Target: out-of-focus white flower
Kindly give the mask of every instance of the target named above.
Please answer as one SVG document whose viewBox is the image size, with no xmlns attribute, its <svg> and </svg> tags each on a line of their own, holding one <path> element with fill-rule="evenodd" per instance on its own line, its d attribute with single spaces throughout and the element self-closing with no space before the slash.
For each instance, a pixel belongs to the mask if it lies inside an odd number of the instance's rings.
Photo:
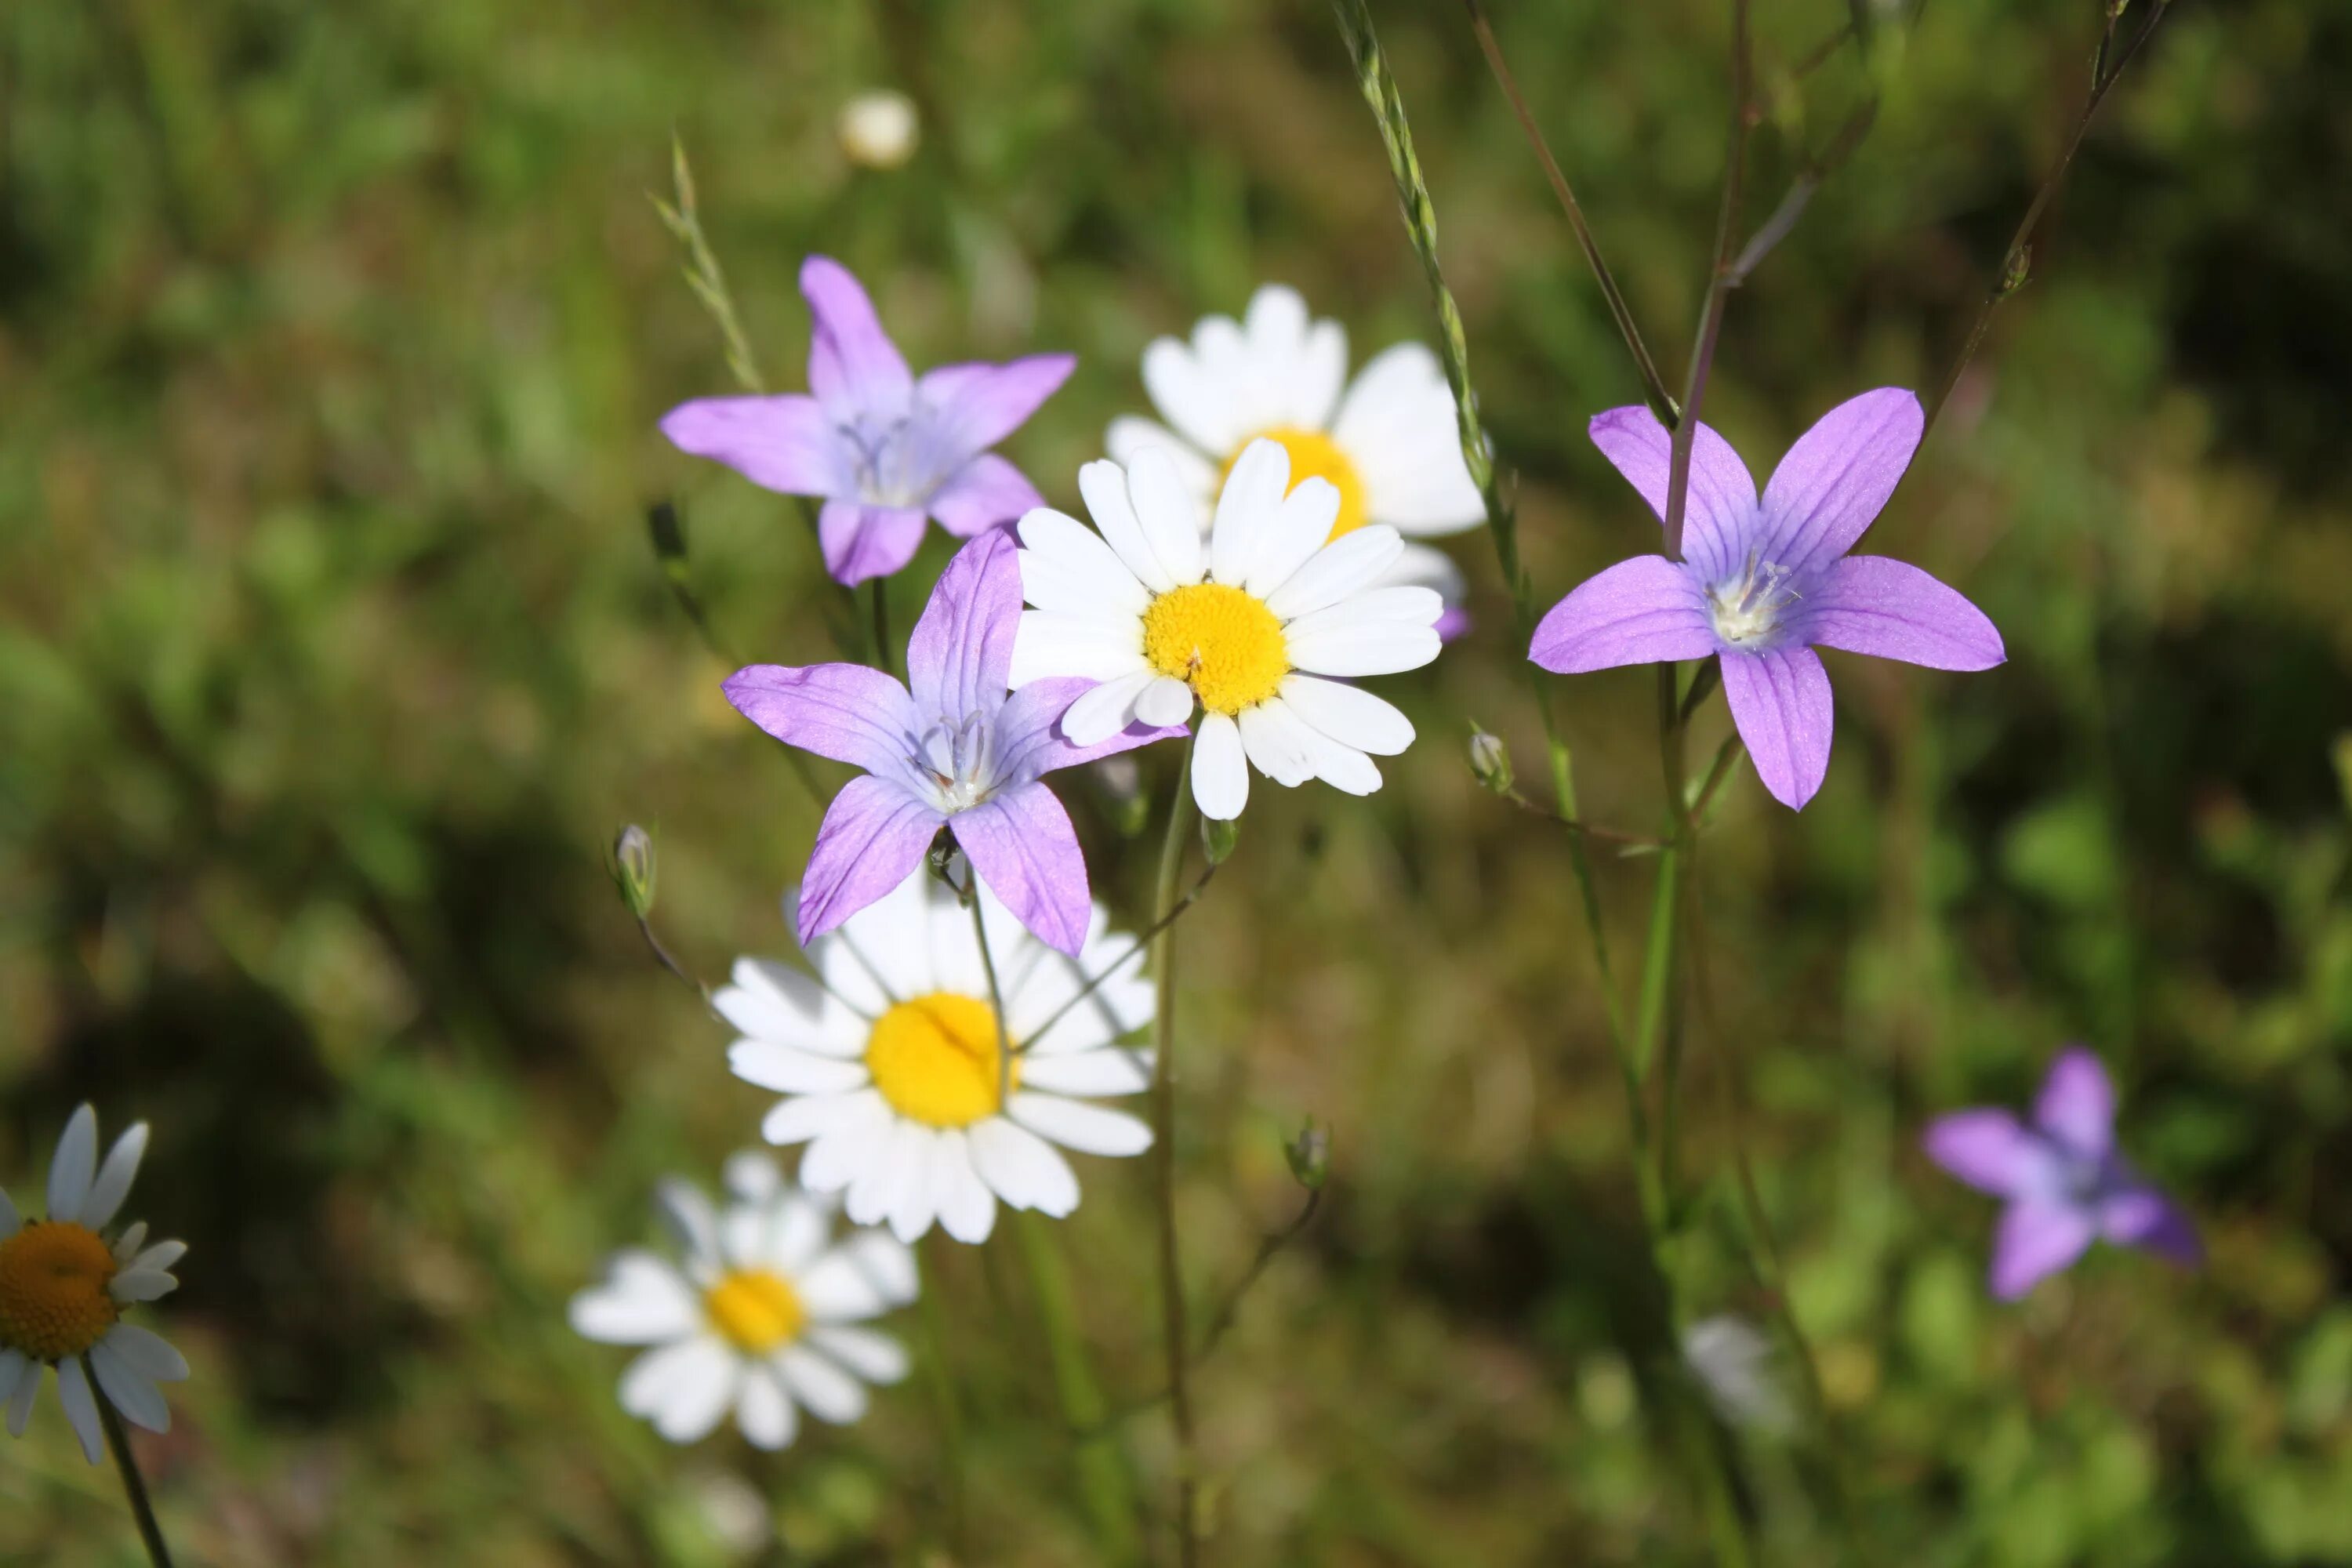
<svg viewBox="0 0 2352 1568">
<path fill-rule="evenodd" d="M 1686 1362 L 1727 1422 L 1774 1434 L 1787 1433 L 1795 1424 L 1794 1413 L 1772 1367 L 1770 1342 L 1764 1333 L 1739 1317 L 1721 1314 L 1695 1323 L 1684 1334 L 1684 1352 Z"/>
<path fill-rule="evenodd" d="M 840 144 L 851 162 L 882 171 L 901 166 L 913 155 L 919 139 L 919 119 L 915 104 L 908 96 L 893 89 L 880 89 L 860 93 L 844 105 L 835 126 Z"/>
</svg>

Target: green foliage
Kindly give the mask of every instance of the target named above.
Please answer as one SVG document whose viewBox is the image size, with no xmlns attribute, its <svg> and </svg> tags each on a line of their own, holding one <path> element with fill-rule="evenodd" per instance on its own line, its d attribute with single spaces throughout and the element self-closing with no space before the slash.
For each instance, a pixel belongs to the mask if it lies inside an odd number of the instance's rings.
<svg viewBox="0 0 2352 1568">
<path fill-rule="evenodd" d="M 775 910 L 840 771 L 799 776 L 719 700 L 717 647 L 789 664 L 864 635 L 818 567 L 800 509 L 677 455 L 653 422 L 677 400 L 733 389 L 730 354 L 797 387 L 807 334 L 793 281 L 821 247 L 858 269 L 918 363 L 1070 348 L 1081 365 L 1010 448 L 1057 505 L 1113 414 L 1139 409 L 1142 345 L 1287 279 L 1351 340 L 1436 339 L 1378 132 L 1323 0 L 619 5 L 134 1 L 0 6 L 0 1177 L 32 1192 L 65 1110 L 156 1124 L 137 1205 L 185 1238 L 184 1289 L 148 1320 L 195 1363 L 168 1438 L 145 1443 L 166 1527 L 190 1563 L 701 1564 L 939 1561 L 946 1464 L 919 1385 L 773 1460 L 718 1440 L 673 1451 L 612 1396 L 621 1357 L 573 1337 L 562 1305 L 613 1247 L 644 1239 L 657 1175 L 751 1142 L 763 1097 L 728 1077 L 725 1028 L 651 958 L 607 879 L 615 824 L 642 821 L 660 847 L 663 941 L 708 980 L 788 942 Z M 1742 1272 L 1718 1086 L 1738 1060 L 1757 1104 L 1743 1121 L 1819 1352 L 1862 1558 L 1927 1565 L 2352 1563 L 2352 577 L 2340 367 L 2352 356 L 2352 238 L 2338 220 L 2352 30 L 2340 6 L 2179 0 L 2079 158 L 2029 276 L 1997 319 L 1872 548 L 1962 584 L 2000 625 L 2011 661 L 1983 676 L 1838 663 L 1839 740 L 1827 787 L 1801 817 L 1742 772 L 1720 792 L 1696 866 L 1714 944 L 1712 1007 L 1693 1020 L 1679 1269 L 1708 1310 L 1770 1320 Z M 1455 552 L 1477 626 L 1430 671 L 1386 685 L 1423 742 L 1364 801 L 1261 788 L 1247 835 L 1181 929 L 1184 1215 L 1197 1302 L 1217 1299 L 1297 1212 L 1283 1142 L 1310 1116 L 1332 1131 L 1320 1210 L 1273 1260 L 1202 1366 L 1204 1482 L 1216 1563 L 1700 1562 L 1706 1525 L 1656 1415 L 1669 1370 L 1567 835 L 1496 798 L 1461 765 L 1472 713 L 1524 758 L 1545 746 L 1486 540 Z M 1963 335 L 2078 101 L 2101 21 L 2095 5 L 1934 5 L 1794 68 L 1846 16 L 1833 0 L 1759 11 L 1760 218 L 1872 89 L 1870 134 L 1731 302 L 1706 407 L 1760 468 L 1830 403 L 1871 384 L 1931 384 Z M 1437 212 L 1522 565 L 1545 605 L 1656 525 L 1582 438 L 1586 416 L 1643 387 L 1455 6 L 1373 6 Z M 1671 382 L 1697 312 L 1721 162 L 1727 17 L 1714 1 L 1497 8 L 1494 26 Z M 1926 1116 L 2029 1092 L 2050 1052 L 2081 1038 L 2110 1062 L 2125 1092 L 2122 1127 L 2141 1162 L 2191 1203 L 2213 1258 L 2200 1277 L 2102 1251 L 2014 1308 L 1982 1296 L 1989 1208 L 1916 1152 Z M 970 1428 L 972 1562 L 1095 1559 L 1033 1300 L 1012 1237 L 941 1253 L 938 1287 Z M 1076 1307 L 1147 1507 L 1170 1496 L 1143 1162 L 1090 1162 L 1085 1207 L 1057 1231 Z M 135 1544 L 104 1472 L 84 1467 L 53 1405 L 0 1450 L 0 1563 L 131 1563 Z M 1645 671 L 1548 683 L 1577 767 L 1578 816 L 1649 833 L 1659 796 Z M 1829 1489 L 1764 1434 L 1710 1434 L 1731 1444 L 1771 1563 L 1826 1563 L 1846 1551 Z M 1063 791 L 1129 930 L 1149 923 L 1150 843 L 1130 841 L 1175 760 L 1146 752 L 1138 785 Z M 891 172 L 856 167 L 833 122 L 870 85 L 907 91 L 923 139 Z M 692 155 L 695 217 L 743 341 L 730 346 L 680 275 L 672 136 Z M 1594 846 L 1599 903 L 1619 952 L 1647 921 L 1650 860 Z M 692 528 L 665 572 L 646 509 L 674 500 Z M 944 547 L 893 585 L 892 625 L 908 626 Z"/>
</svg>

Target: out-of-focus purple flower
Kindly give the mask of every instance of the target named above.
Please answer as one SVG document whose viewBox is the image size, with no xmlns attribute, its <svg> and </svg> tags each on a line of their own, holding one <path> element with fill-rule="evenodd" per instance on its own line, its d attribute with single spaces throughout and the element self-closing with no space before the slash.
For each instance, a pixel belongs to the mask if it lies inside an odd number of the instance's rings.
<svg viewBox="0 0 2352 1568">
<path fill-rule="evenodd" d="M 1889 558 L 1847 554 L 1878 514 L 1906 468 L 1923 434 L 1922 408 L 1909 390 L 1882 387 L 1832 408 L 1790 449 L 1759 497 L 1750 473 L 1726 440 L 1702 423 L 1695 432 L 1681 561 L 1656 554 L 1629 559 L 1590 578 L 1550 609 L 1534 633 L 1530 658 L 1559 674 L 1720 656 L 1722 682 L 1738 729 L 1768 790 L 1786 805 L 1801 809 L 1824 778 L 1832 733 L 1832 689 L 1815 647 L 1874 655 L 1939 669 L 1979 670 L 2001 663 L 2006 654 L 1998 630 L 1969 600 L 1920 569 Z M 1593 442 L 1663 518 L 1668 500 L 1671 434 L 1646 408 L 1633 405 L 1597 415 L 1589 426 Z"/>
<path fill-rule="evenodd" d="M 1991 1293 L 2003 1300 L 2019 1299 L 2042 1279 L 2070 1267 L 2095 1239 L 2147 1249 L 2193 1268 L 2203 1257 L 2193 1226 L 2183 1212 L 2135 1170 L 2114 1147 L 2114 1093 L 2102 1064 L 2088 1048 L 2065 1047 L 2053 1063 L 2027 1122 L 2000 1108 L 1978 1108 L 1949 1114 L 1932 1122 L 1922 1142 L 1930 1158 L 1963 1182 L 2007 1201 L 1997 1232 L 1990 1274 Z"/>
<path fill-rule="evenodd" d="M 912 633 L 906 656 L 912 690 L 884 672 L 856 664 L 746 667 L 723 683 L 729 701 L 778 740 L 867 771 L 844 787 L 827 810 L 804 876 L 798 908 L 799 939 L 805 944 L 896 888 L 917 868 L 940 826 L 948 826 L 982 882 L 1039 940 L 1075 956 L 1085 939 L 1091 902 L 1084 860 L 1067 814 L 1039 779 L 1047 773 L 1186 732 L 1184 726 L 1130 726 L 1091 746 L 1073 745 L 1060 731 L 1064 710 L 1096 683 L 1083 679 L 1042 679 L 1008 697 L 1008 675 L 1023 597 L 1015 546 L 1008 531 L 991 530 L 952 558 Z"/>
<path fill-rule="evenodd" d="M 851 585 L 902 569 L 920 543 L 927 515 L 963 538 L 1016 519 L 1043 500 L 1017 467 L 988 449 L 1020 426 L 1066 378 L 1076 363 L 1071 354 L 1037 354 L 1003 364 L 961 363 L 933 369 L 916 378 L 880 324 L 867 295 L 850 272 L 828 258 L 812 255 L 803 265 L 800 283 L 814 320 L 809 363 L 810 393 L 691 400 L 665 416 L 660 428 L 682 451 L 719 460 L 767 489 L 824 498 L 818 533 L 833 577 Z"/>
</svg>

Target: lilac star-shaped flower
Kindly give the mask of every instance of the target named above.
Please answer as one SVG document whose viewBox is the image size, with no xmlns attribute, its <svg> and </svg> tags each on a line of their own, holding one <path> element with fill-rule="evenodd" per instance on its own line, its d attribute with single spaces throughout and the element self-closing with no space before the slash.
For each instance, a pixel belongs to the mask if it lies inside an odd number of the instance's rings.
<svg viewBox="0 0 2352 1568">
<path fill-rule="evenodd" d="M 1800 809 L 1817 791 L 1826 772 L 1833 719 L 1830 684 L 1817 646 L 1958 671 L 1989 668 L 2006 658 L 2000 633 L 1969 600 L 1920 569 L 1889 558 L 1847 554 L 1884 507 L 1908 465 L 1923 434 L 1922 408 L 1910 391 L 1884 387 L 1834 407 L 1791 447 L 1759 497 L 1748 470 L 1726 440 L 1703 423 L 1695 433 L 1685 517 L 1684 560 L 1645 554 L 1591 577 L 1547 613 L 1533 637 L 1530 658 L 1552 672 L 1578 673 L 1633 664 L 1720 657 L 1721 679 L 1734 721 L 1767 789 L 1786 805 Z M 1592 441 L 1663 518 L 1667 508 L 1671 434 L 1645 407 L 1611 409 L 1590 422 Z"/>
<path fill-rule="evenodd" d="M 969 538 L 1044 503 L 1019 468 L 988 449 L 1020 426 L 1066 378 L 1076 362 L 1068 353 L 1030 356 L 1003 364 L 961 363 L 932 369 L 917 379 L 880 324 L 866 293 L 847 270 L 824 256 L 810 256 L 802 267 L 801 286 L 814 315 L 807 395 L 736 396 L 689 401 L 667 414 L 659 427 L 683 451 L 721 461 L 764 489 L 825 499 L 819 518 L 819 539 L 829 572 L 850 586 L 899 571 L 915 554 L 929 515 L 952 533 Z"/>
<path fill-rule="evenodd" d="M 1990 1262 L 1990 1289 L 2000 1300 L 2016 1300 L 2043 1278 L 2069 1268 L 2095 1239 L 2147 1249 L 2193 1268 L 2203 1256 L 2193 1226 L 2182 1211 L 2127 1163 L 2114 1146 L 2114 1092 L 2099 1058 L 2083 1047 L 2069 1047 L 2054 1060 L 2027 1124 L 2004 1109 L 1982 1107 L 1949 1114 L 1932 1122 L 1922 1142 L 1929 1157 L 1959 1180 L 2006 1200 Z"/>
<path fill-rule="evenodd" d="M 1059 731 L 1062 714 L 1094 682 L 1081 679 L 1041 679 L 1008 696 L 1008 678 L 1023 599 L 1015 544 L 1008 531 L 993 530 L 967 545 L 950 562 L 910 637 L 906 656 L 912 690 L 886 673 L 857 664 L 746 667 L 723 683 L 730 702 L 769 734 L 792 745 L 867 770 L 840 791 L 826 812 L 802 884 L 796 921 L 803 945 L 897 888 L 918 868 L 940 828 L 949 829 L 982 882 L 1038 939 L 1075 957 L 1084 941 L 1091 908 L 1086 866 L 1068 815 L 1041 780 L 1045 773 L 1188 732 L 1183 727 L 1131 726 L 1092 746 L 1075 746 Z"/>
</svg>

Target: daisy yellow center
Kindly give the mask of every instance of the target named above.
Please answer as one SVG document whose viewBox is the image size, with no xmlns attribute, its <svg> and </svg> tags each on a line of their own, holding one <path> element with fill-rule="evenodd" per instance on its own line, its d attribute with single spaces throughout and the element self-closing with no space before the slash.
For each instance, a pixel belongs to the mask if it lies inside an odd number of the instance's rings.
<svg viewBox="0 0 2352 1568">
<path fill-rule="evenodd" d="M 1000 1055 L 996 1018 L 989 1004 L 962 994 L 935 993 L 894 1005 L 874 1023 L 864 1058 L 878 1090 L 896 1111 L 911 1121 L 940 1129 L 963 1128 L 994 1114 L 1000 1108 Z M 1017 1061 L 1006 1079 L 1017 1083 Z"/>
<path fill-rule="evenodd" d="M 1207 583 L 1180 586 L 1155 598 L 1144 615 L 1144 655 L 1159 672 L 1187 681 L 1206 709 L 1231 716 L 1273 697 L 1291 668 L 1281 623 L 1262 601 L 1232 585 Z"/>
<path fill-rule="evenodd" d="M 1363 526 L 1368 521 L 1364 483 L 1354 463 L 1327 434 L 1315 430 L 1286 426 L 1263 430 L 1249 439 L 1273 439 L 1284 447 L 1289 458 L 1291 489 L 1311 476 L 1325 479 L 1338 489 L 1341 503 L 1329 538 L 1335 540 Z M 1229 473 L 1248 442 L 1244 440 L 1226 460 L 1221 479 Z"/>
<path fill-rule="evenodd" d="M 787 1280 L 772 1271 L 753 1268 L 734 1270 L 724 1275 L 704 1293 L 704 1309 L 710 1324 L 736 1348 L 749 1355 L 764 1355 L 794 1340 L 804 1327 L 807 1313 L 797 1293 Z"/>
<path fill-rule="evenodd" d="M 86 1352 L 113 1326 L 120 1313 L 108 1289 L 118 1268 L 111 1251 L 101 1238 L 81 1225 L 58 1222 L 33 1222 L 0 1244 L 0 1343 L 47 1363 Z"/>
</svg>

